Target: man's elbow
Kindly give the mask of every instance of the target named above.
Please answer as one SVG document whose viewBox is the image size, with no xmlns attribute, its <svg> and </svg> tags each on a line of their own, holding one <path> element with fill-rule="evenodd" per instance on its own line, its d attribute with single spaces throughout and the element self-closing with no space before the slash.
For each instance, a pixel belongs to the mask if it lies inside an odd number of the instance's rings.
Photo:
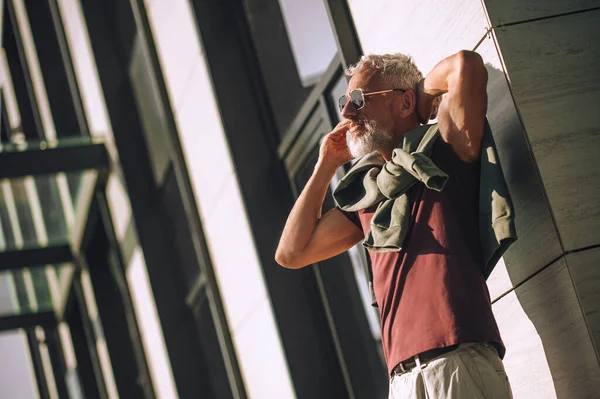
<svg viewBox="0 0 600 399">
<path fill-rule="evenodd" d="M 281 266 L 288 269 L 298 269 L 304 265 L 299 264 L 297 255 L 292 252 L 285 251 L 278 248 L 275 255 L 275 261 Z"/>
<path fill-rule="evenodd" d="M 480 54 L 476 52 L 468 50 L 462 50 L 455 54 L 455 61 L 460 68 L 485 68 L 483 60 Z"/>
<path fill-rule="evenodd" d="M 463 76 L 467 76 L 470 78 L 477 77 L 483 79 L 487 82 L 487 71 L 483 60 L 480 54 L 473 51 L 466 50 L 462 50 L 455 54 L 455 67 L 459 74 Z"/>
</svg>

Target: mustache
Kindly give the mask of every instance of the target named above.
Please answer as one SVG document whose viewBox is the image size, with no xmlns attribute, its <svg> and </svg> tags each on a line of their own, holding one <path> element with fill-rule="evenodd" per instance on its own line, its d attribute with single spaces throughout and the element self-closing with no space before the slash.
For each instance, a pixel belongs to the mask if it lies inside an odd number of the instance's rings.
<svg viewBox="0 0 600 399">
<path fill-rule="evenodd" d="M 372 124 L 375 122 L 371 119 L 363 118 L 358 118 L 354 119 L 351 119 L 352 124 L 364 126 L 367 125 Z"/>
</svg>

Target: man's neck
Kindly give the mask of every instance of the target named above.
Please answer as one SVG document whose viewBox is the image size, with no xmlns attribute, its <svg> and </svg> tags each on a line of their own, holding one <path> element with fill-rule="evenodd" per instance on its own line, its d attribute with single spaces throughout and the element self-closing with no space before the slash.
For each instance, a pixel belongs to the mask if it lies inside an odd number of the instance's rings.
<svg viewBox="0 0 600 399">
<path fill-rule="evenodd" d="M 418 122 L 414 121 L 414 122 L 407 123 L 397 127 L 394 132 L 395 141 L 393 145 L 389 148 L 379 150 L 380 153 L 384 158 L 387 162 L 392 158 L 393 150 L 399 146 L 405 134 L 410 131 L 422 125 Z"/>
</svg>

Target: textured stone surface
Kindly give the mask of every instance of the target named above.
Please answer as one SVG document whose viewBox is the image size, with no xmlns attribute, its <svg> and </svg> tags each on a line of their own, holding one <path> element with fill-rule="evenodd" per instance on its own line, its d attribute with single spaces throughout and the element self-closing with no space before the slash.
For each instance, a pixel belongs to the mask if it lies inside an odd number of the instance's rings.
<svg viewBox="0 0 600 399">
<path fill-rule="evenodd" d="M 510 91 L 509 85 L 493 40 L 485 39 L 477 51 L 482 55 L 488 69 L 488 119 L 493 132 L 501 164 L 515 209 L 518 241 L 511 246 L 504 257 L 504 264 L 499 264 L 488 280 L 492 300 L 507 291 L 559 257 L 562 253 L 558 237 L 535 162 Z"/>
<path fill-rule="evenodd" d="M 555 395 L 559 398 L 593 398 L 600 383 L 600 371 L 592 343 L 565 260 L 561 259 L 527 281 L 517 289 L 494 304 L 494 310 L 507 350 L 505 361 L 507 370 L 516 398 L 551 398 Z"/>
<path fill-rule="evenodd" d="M 512 0 L 508 1 L 504 0 L 484 0 L 484 2 L 493 25 L 503 24 L 538 18 L 542 18 L 564 13 L 574 12 L 600 6 L 600 1 L 596 0 L 571 0 L 567 1 L 561 0 L 546 0 L 542 1 L 536 0 Z"/>
<path fill-rule="evenodd" d="M 487 27 L 487 22 L 483 7 L 479 1 L 443 0 L 408 0 L 404 1 L 386 0 L 381 1 L 359 0 L 350 0 L 349 4 L 360 41 L 365 53 L 379 53 L 400 52 L 412 55 L 423 73 L 427 73 L 443 58 L 462 49 L 472 49 L 483 36 Z"/>
<path fill-rule="evenodd" d="M 509 27 L 496 33 L 511 83 L 512 92 L 522 117 L 565 250 L 572 250 L 600 243 L 600 229 L 596 228 L 600 220 L 600 208 L 596 205 L 600 194 L 600 114 L 597 109 L 600 92 L 600 77 L 597 67 L 600 62 L 600 31 L 597 27 L 600 16 L 600 10 Z"/>
</svg>

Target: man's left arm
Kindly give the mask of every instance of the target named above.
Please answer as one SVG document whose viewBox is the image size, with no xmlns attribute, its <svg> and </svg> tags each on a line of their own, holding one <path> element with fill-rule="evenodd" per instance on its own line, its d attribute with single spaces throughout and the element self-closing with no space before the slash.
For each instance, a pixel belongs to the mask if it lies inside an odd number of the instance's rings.
<svg viewBox="0 0 600 399">
<path fill-rule="evenodd" d="M 429 119 L 435 98 L 445 93 L 445 95 L 438 112 L 438 122 L 442 138 L 451 145 L 454 152 L 463 160 L 467 162 L 473 162 L 479 160 L 487 105 L 487 71 L 480 55 L 470 51 L 460 51 L 437 64 L 434 68 L 420 83 L 417 92 L 417 103 L 420 120 L 426 123 Z"/>
</svg>

